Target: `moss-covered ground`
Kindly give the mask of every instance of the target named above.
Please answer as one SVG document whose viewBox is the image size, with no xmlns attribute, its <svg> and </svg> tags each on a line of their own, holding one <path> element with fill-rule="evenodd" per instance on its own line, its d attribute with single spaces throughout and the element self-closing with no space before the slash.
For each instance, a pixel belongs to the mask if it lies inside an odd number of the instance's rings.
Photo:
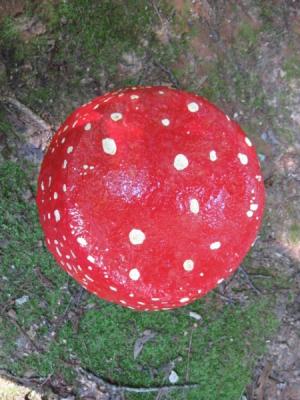
<svg viewBox="0 0 300 400">
<path fill-rule="evenodd" d="M 290 286 L 289 277 L 272 272 L 265 258 L 250 254 L 244 264 L 248 276 L 238 273 L 231 279 L 235 283 L 228 294 L 222 286 L 195 303 L 177 310 L 148 313 L 135 312 L 103 301 L 85 291 L 59 268 L 45 246 L 43 234 L 39 225 L 35 200 L 37 167 L 19 156 L 12 143 L 20 139 L 0 106 L 0 156 L 0 368 L 20 377 L 45 377 L 48 383 L 58 378 L 76 392 L 78 383 L 74 366 L 78 365 L 113 384 L 136 387 L 169 386 L 168 376 L 173 369 L 179 376 L 178 384 L 198 384 L 196 388 L 167 391 L 158 398 L 208 400 L 240 400 L 251 380 L 253 369 L 279 324 L 275 309 L 277 288 L 284 290 Z M 260 63 L 262 41 L 276 33 L 276 16 L 273 9 L 258 1 L 250 2 L 256 11 L 255 16 L 240 18 L 241 10 L 237 5 L 231 7 L 234 31 L 225 33 L 226 50 L 218 38 L 217 27 L 222 2 L 216 2 L 214 19 L 207 24 L 208 13 L 187 17 L 193 2 L 185 1 L 185 8 L 166 1 L 103 0 L 35 1 L 23 1 L 21 16 L 10 10 L 0 20 L 0 63 L 6 67 L 0 70 L 1 94 L 12 93 L 25 105 L 56 126 L 75 107 L 104 92 L 128 85 L 147 84 L 167 84 L 195 91 L 213 101 L 232 115 L 236 109 L 242 125 L 257 146 L 262 159 L 269 156 L 269 148 L 256 133 L 269 123 L 285 146 L 294 141 L 294 131 L 278 123 L 278 115 L 263 86 L 263 67 Z M 290 55 L 282 65 L 282 75 L 288 82 L 299 77 L 299 69 L 295 55 Z M 147 342 L 137 360 L 133 355 L 134 344 L 146 329 L 155 333 L 154 339 Z M 289 241 L 294 244 L 299 243 L 300 232 L 298 221 L 289 225 Z M 199 56 L 197 38 L 202 31 L 210 41 L 203 56 Z M 157 399 L 157 393 L 125 394 L 126 399 Z M 268 240 L 271 216 L 268 212 L 260 238 L 263 243 Z M 278 98 L 281 106 L 288 105 L 288 94 L 284 90 Z M 195 320 L 189 314 L 190 310 L 201 316 L 201 320 Z"/>
</svg>

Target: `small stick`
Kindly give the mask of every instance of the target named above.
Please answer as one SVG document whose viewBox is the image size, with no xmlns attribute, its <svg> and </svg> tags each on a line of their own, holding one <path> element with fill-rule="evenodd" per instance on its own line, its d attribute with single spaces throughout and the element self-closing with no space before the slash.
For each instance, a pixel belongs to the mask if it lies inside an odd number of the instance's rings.
<svg viewBox="0 0 300 400">
<path fill-rule="evenodd" d="M 189 366 L 190 358 L 192 343 L 193 333 L 195 328 L 193 327 L 192 327 L 190 335 L 189 344 L 188 352 L 187 363 L 187 368 L 185 380 L 188 381 L 189 379 Z"/>
<path fill-rule="evenodd" d="M 258 289 L 256 288 L 249 277 L 249 276 L 242 266 L 240 266 L 239 269 L 242 273 L 244 277 L 248 284 L 251 288 L 257 295 L 261 295 L 263 293 Z"/>
<path fill-rule="evenodd" d="M 110 383 L 100 377 L 95 375 L 89 371 L 87 371 L 80 367 L 76 369 L 82 374 L 87 375 L 87 377 L 94 380 L 98 385 L 107 387 L 109 389 L 114 392 L 120 392 L 143 393 L 147 393 L 158 392 L 164 390 L 168 391 L 169 390 L 188 389 L 195 388 L 199 387 L 199 384 L 193 384 L 175 385 L 171 386 L 151 387 L 140 387 L 122 386 L 115 384 Z"/>
<path fill-rule="evenodd" d="M 166 73 L 170 80 L 173 84 L 176 87 L 174 88 L 179 88 L 180 86 L 179 82 L 175 76 L 174 75 L 172 71 L 159 62 L 153 60 L 153 65 L 160 68 L 162 71 Z"/>
</svg>

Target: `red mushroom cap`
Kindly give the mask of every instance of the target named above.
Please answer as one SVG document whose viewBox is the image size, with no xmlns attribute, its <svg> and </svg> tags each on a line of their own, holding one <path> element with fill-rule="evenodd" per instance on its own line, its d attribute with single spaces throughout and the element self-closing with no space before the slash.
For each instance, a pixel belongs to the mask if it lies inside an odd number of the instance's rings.
<svg viewBox="0 0 300 400">
<path fill-rule="evenodd" d="M 168 309 L 185 305 L 204 295 L 233 273 L 245 256 L 254 241 L 261 222 L 264 204 L 264 190 L 259 163 L 253 145 L 238 125 L 216 107 L 203 98 L 193 94 L 164 87 L 132 87 L 96 98 L 74 111 L 55 134 L 44 158 L 39 177 L 37 200 L 41 221 L 48 247 L 61 267 L 89 291 L 104 299 L 139 310 Z"/>
</svg>

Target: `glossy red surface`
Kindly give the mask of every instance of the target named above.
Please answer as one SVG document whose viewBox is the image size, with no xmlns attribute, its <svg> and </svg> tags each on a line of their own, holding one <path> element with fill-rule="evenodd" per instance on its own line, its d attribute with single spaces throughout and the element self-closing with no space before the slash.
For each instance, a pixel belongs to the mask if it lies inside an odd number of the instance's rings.
<svg viewBox="0 0 300 400">
<path fill-rule="evenodd" d="M 48 248 L 62 268 L 88 290 L 104 299 L 139 310 L 167 309 L 182 306 L 204 295 L 233 273 L 245 256 L 255 239 L 261 222 L 264 204 L 264 189 L 259 164 L 254 147 L 238 125 L 205 99 L 193 94 L 164 87 L 139 87 L 125 89 L 96 98 L 74 111 L 55 134 L 44 158 L 39 177 L 37 199 L 41 223 L 46 237 Z"/>
</svg>

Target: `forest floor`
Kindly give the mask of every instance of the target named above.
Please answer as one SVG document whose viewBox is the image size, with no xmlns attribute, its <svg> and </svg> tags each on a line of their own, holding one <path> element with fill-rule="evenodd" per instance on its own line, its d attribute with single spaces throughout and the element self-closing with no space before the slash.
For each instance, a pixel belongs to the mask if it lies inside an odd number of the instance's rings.
<svg viewBox="0 0 300 400">
<path fill-rule="evenodd" d="M 85 0 L 1 0 L 0 5 L 0 369 L 0 399 L 25 399 L 164 400 L 300 400 L 300 395 L 300 51 L 300 2 L 291 0 L 194 0 L 151 1 Z M 263 225 L 255 244 L 235 275 L 199 301 L 181 309 L 152 313 L 140 313 L 105 302 L 88 293 L 60 269 L 46 249 L 36 210 L 35 197 L 37 175 L 46 145 L 57 127 L 74 108 L 108 91 L 132 85 L 166 85 L 194 92 L 211 100 L 241 125 L 256 147 L 263 171 L 267 200 Z"/>
</svg>

